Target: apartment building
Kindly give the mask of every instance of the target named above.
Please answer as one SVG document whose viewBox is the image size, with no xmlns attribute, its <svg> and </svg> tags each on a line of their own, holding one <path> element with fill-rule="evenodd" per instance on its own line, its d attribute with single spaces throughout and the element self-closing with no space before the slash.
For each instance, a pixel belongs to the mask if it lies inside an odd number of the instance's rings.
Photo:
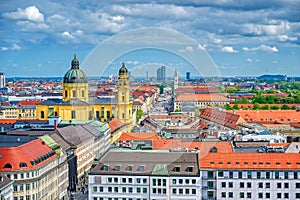
<svg viewBox="0 0 300 200">
<path fill-rule="evenodd" d="M 17 140 L 15 144 L 10 144 L 10 147 L 0 147 L 0 172 L 5 175 L 11 180 L 14 181 L 13 186 L 13 199 L 16 200 L 30 200 L 28 199 L 37 200 L 60 199 L 66 199 L 66 197 L 59 198 L 59 185 L 58 181 L 61 174 L 58 173 L 59 159 L 59 155 L 54 151 L 41 139 L 37 138 L 23 144 L 19 145 Z"/>
<path fill-rule="evenodd" d="M 197 150 L 199 151 L 177 152 L 157 150 L 143 151 L 136 150 L 132 151 L 119 149 L 115 150 L 111 150 L 101 158 L 99 164 L 93 169 L 89 175 L 89 200 L 141 200 L 170 199 L 175 200 L 186 199 L 190 200 L 195 199 L 210 200 L 225 199 L 251 199 L 255 200 L 260 199 L 300 199 L 300 155 L 296 153 L 242 153 L 223 151 L 214 146 L 208 151 Z"/>
<path fill-rule="evenodd" d="M 10 180 L 6 175 L 0 174 L 0 199 L 3 200 L 13 200 L 13 181 Z"/>
<path fill-rule="evenodd" d="M 180 152 L 158 151 L 137 151 L 115 150 L 111 150 L 101 158 L 98 165 L 89 173 L 89 199 L 92 200 L 133 199 L 138 200 L 163 200 L 161 199 L 192 200 L 201 199 L 201 181 L 199 173 L 198 154 L 195 152 Z"/>
</svg>

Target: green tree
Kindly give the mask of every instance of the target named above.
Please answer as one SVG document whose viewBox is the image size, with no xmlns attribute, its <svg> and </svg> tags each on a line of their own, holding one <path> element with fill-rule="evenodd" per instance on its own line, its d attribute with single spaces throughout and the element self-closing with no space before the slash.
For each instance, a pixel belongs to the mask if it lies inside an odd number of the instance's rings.
<svg viewBox="0 0 300 200">
<path fill-rule="evenodd" d="M 223 107 L 227 110 L 233 110 L 233 108 L 229 105 L 231 104 L 227 104 Z"/>
<path fill-rule="evenodd" d="M 261 110 L 269 110 L 269 105 L 265 105 L 261 107 Z"/>
<path fill-rule="evenodd" d="M 292 110 L 296 110 L 296 106 L 292 106 L 291 109 Z"/>
<path fill-rule="evenodd" d="M 239 108 L 238 104 L 234 104 L 233 109 L 238 110 L 239 110 Z"/>
<path fill-rule="evenodd" d="M 255 101 L 253 108 L 253 110 L 259 110 L 260 108 L 260 104 L 256 102 Z"/>
<path fill-rule="evenodd" d="M 260 104 L 266 104 L 267 103 L 266 99 L 262 96 L 258 95 L 254 97 L 252 102 L 255 103 L 256 102 Z"/>
<path fill-rule="evenodd" d="M 235 104 L 250 104 L 249 100 L 245 98 L 241 98 L 243 99 L 239 99 L 235 101 Z"/>
<path fill-rule="evenodd" d="M 266 98 L 265 98 L 267 102 L 267 103 L 272 104 L 274 104 L 275 103 L 274 98 L 274 96 L 266 96 Z"/>
<path fill-rule="evenodd" d="M 269 108 L 272 110 L 279 110 L 281 108 L 279 106 L 275 105 L 274 105 Z"/>
<path fill-rule="evenodd" d="M 290 110 L 291 109 L 287 104 L 283 104 L 281 108 L 281 110 Z"/>
<path fill-rule="evenodd" d="M 137 110 L 136 116 L 136 120 L 138 123 L 139 120 L 143 115 L 144 114 L 142 110 Z"/>
</svg>

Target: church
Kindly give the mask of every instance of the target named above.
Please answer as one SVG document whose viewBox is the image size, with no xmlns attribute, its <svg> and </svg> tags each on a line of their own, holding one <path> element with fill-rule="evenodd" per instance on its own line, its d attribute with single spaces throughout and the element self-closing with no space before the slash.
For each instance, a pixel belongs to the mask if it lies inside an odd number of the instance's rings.
<svg viewBox="0 0 300 200">
<path fill-rule="evenodd" d="M 128 70 L 123 62 L 119 70 L 117 88 L 117 95 L 109 98 L 105 97 L 93 97 L 89 98 L 89 91 L 88 80 L 83 70 L 79 69 L 79 61 L 74 54 L 74 57 L 71 63 L 71 68 L 65 74 L 63 80 L 62 99 L 48 99 L 36 105 L 37 120 L 46 120 L 53 117 L 61 117 L 62 120 L 99 120 L 103 122 L 112 120 L 113 118 L 117 118 L 129 127 L 132 127 L 133 118 L 132 101 L 130 97 L 130 85 L 128 73 Z"/>
</svg>

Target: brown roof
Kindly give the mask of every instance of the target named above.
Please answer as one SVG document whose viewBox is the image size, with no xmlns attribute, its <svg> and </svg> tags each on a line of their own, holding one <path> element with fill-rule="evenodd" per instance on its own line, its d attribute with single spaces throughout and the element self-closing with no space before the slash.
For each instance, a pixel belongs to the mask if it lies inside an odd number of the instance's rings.
<svg viewBox="0 0 300 200">
<path fill-rule="evenodd" d="M 207 108 L 201 113 L 200 117 L 213 122 L 226 126 L 231 128 L 235 128 L 237 127 L 239 123 L 241 123 L 245 122 L 241 117 L 240 115 L 235 114 L 223 111 L 216 109 L 211 108 Z"/>
</svg>

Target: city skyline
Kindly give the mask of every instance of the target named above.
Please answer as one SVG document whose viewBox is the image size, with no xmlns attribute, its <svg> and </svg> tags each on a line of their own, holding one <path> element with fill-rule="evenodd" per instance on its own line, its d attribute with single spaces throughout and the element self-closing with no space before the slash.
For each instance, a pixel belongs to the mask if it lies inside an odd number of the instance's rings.
<svg viewBox="0 0 300 200">
<path fill-rule="evenodd" d="M 195 41 L 201 49 L 206 51 L 216 66 L 221 76 L 238 76 L 242 75 L 257 76 L 264 74 L 285 74 L 289 76 L 300 76 L 299 45 L 300 19 L 296 9 L 300 6 L 300 1 L 282 1 L 278 0 L 270 2 L 252 1 L 226 1 L 204 2 L 188 1 L 183 3 L 179 1 L 147 2 L 139 1 L 87 2 L 83 4 L 78 1 L 69 1 L 61 3 L 50 1 L 45 1 L 26 2 L 14 0 L 7 2 L 1 1 L 1 9 L 0 23 L 1 31 L 0 56 L 1 62 L 0 71 L 5 73 L 6 77 L 13 77 L 17 76 L 30 77 L 61 76 L 69 67 L 72 56 L 75 52 L 83 65 L 90 54 L 97 46 L 115 35 L 134 29 L 148 27 L 156 27 L 174 30 L 185 35 Z M 156 62 L 150 59 L 151 55 L 147 49 L 141 49 L 148 53 L 141 57 L 136 54 L 132 53 L 127 56 L 120 55 L 109 63 L 108 70 L 120 67 L 119 59 L 123 58 L 129 69 L 134 69 L 154 63 L 175 68 L 183 62 L 173 56 L 163 56 L 156 52 Z M 188 54 L 197 51 L 197 46 L 186 45 L 173 51 L 179 54 Z M 162 41 L 156 34 L 150 39 L 154 40 L 158 37 Z"/>
</svg>

